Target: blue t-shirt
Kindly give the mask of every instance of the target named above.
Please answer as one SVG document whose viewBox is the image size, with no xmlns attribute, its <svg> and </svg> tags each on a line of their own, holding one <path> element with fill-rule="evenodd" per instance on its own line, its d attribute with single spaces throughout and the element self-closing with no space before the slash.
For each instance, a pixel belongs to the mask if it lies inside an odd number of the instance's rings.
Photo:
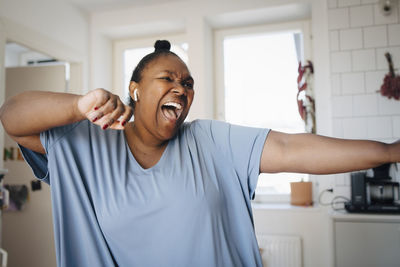
<svg viewBox="0 0 400 267">
<path fill-rule="evenodd" d="M 268 130 L 238 126 L 216 121 L 199 120 L 183 124 L 175 137 L 170 140 L 158 163 L 151 168 L 143 169 L 135 159 L 130 150 L 122 130 L 103 130 L 86 120 L 77 123 L 51 129 L 39 135 L 47 154 L 42 155 L 21 147 L 24 157 L 33 170 L 36 177 L 50 184 L 51 189 L 57 262 L 58 266 L 138 266 L 149 267 L 172 266 L 176 267 L 199 266 L 262 266 L 254 230 L 251 203 L 257 182 L 262 151 Z"/>
</svg>

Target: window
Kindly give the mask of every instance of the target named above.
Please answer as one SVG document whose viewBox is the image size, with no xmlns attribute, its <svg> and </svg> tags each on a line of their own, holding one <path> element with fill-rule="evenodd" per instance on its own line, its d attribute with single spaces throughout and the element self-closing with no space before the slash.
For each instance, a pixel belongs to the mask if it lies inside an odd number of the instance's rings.
<svg viewBox="0 0 400 267">
<path fill-rule="evenodd" d="M 293 24 L 246 28 L 247 29 L 224 30 L 216 32 L 217 70 L 217 86 L 224 89 L 218 91 L 217 104 L 217 118 L 231 123 L 248 126 L 268 128 L 289 133 L 297 133 L 305 131 L 304 123 L 299 115 L 297 105 L 297 91 L 298 61 L 304 61 L 304 40 L 306 23 L 293 23 Z M 290 192 L 290 182 L 308 179 L 307 175 L 292 173 L 282 173 L 278 174 L 261 174 L 257 186 L 257 195 L 269 195 L 268 200 L 287 200 Z"/>
<path fill-rule="evenodd" d="M 179 36 L 168 36 L 170 37 L 161 38 L 157 37 L 149 39 L 131 40 L 118 41 L 114 43 L 115 68 L 114 77 L 114 87 L 117 94 L 124 99 L 129 99 L 129 85 L 132 73 L 135 67 L 144 56 L 154 51 L 154 42 L 158 39 L 165 39 L 171 41 L 171 51 L 175 53 L 188 65 L 188 44 Z"/>
</svg>

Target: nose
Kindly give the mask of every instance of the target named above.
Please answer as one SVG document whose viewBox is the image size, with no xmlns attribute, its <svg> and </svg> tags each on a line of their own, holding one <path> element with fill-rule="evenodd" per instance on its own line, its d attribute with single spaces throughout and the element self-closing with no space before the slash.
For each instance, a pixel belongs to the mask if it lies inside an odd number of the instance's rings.
<svg viewBox="0 0 400 267">
<path fill-rule="evenodd" d="M 179 83 L 175 83 L 175 84 L 172 90 L 173 93 L 179 95 L 179 96 L 182 95 L 187 96 L 187 92 L 183 85 Z"/>
</svg>

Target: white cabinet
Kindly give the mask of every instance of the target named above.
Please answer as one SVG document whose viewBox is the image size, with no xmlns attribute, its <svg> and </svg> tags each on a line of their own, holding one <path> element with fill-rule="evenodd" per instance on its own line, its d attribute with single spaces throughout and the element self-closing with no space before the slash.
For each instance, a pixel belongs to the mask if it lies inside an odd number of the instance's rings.
<svg viewBox="0 0 400 267">
<path fill-rule="evenodd" d="M 361 215 L 347 214 L 349 215 L 334 216 L 333 219 L 335 250 L 335 267 L 341 267 L 400 267 L 400 216 L 376 215 Z"/>
</svg>

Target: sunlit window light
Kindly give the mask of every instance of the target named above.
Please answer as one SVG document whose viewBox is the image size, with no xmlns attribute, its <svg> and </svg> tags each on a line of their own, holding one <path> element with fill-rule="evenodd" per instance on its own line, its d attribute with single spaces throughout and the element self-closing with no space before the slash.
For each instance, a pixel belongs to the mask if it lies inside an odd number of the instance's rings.
<svg viewBox="0 0 400 267">
<path fill-rule="evenodd" d="M 289 133 L 297 133 L 304 132 L 304 123 L 298 113 L 296 96 L 297 92 L 298 58 L 293 32 L 282 32 L 278 33 L 262 33 L 254 35 L 236 36 L 230 36 L 225 38 L 223 43 L 224 59 L 225 105 L 225 120 L 231 123 L 248 126 L 268 128 Z M 306 174 L 282 173 L 280 174 L 261 174 L 257 187 L 257 192 L 272 194 L 290 194 L 290 182 L 309 179 Z"/>
</svg>

